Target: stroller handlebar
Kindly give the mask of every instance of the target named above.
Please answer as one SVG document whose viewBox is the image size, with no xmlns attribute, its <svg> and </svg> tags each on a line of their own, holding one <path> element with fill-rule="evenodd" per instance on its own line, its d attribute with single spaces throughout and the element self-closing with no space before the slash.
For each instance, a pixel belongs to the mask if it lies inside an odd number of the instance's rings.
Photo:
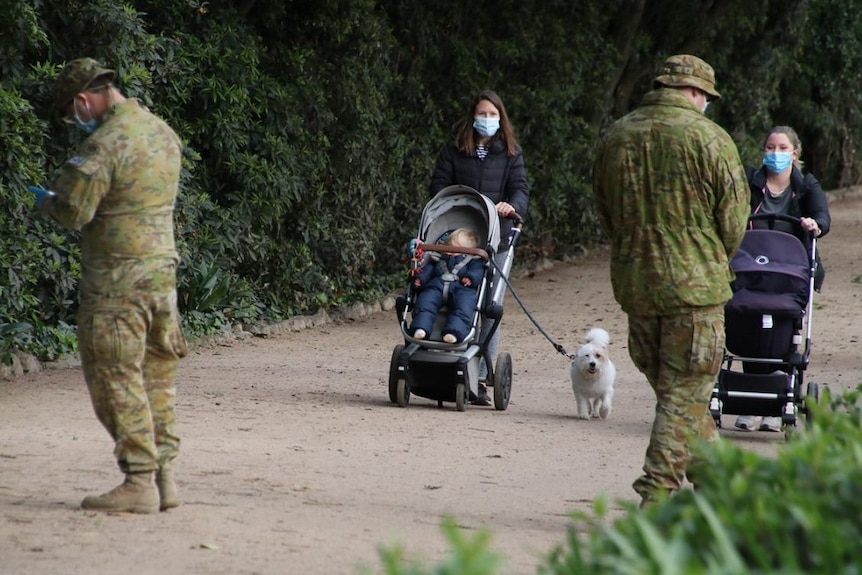
<svg viewBox="0 0 862 575">
<path fill-rule="evenodd" d="M 748 222 L 761 221 L 766 221 L 770 230 L 775 229 L 775 221 L 782 221 L 790 223 L 794 225 L 794 227 L 802 231 L 807 231 L 802 226 L 802 218 L 785 214 L 775 213 L 758 213 L 749 215 Z M 810 236 L 814 236 L 817 234 L 812 230 L 807 232 Z"/>
<path fill-rule="evenodd" d="M 507 219 L 513 220 L 514 226 L 520 229 L 523 227 L 524 220 L 517 212 L 513 212 L 504 218 Z"/>
</svg>

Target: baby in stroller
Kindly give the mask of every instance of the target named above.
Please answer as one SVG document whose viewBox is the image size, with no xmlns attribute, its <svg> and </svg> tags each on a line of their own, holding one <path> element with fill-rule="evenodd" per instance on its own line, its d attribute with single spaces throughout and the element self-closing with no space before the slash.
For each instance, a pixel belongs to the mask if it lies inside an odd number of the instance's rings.
<svg viewBox="0 0 862 575">
<path fill-rule="evenodd" d="M 442 331 L 443 341 L 447 343 L 456 343 L 463 340 L 470 331 L 473 313 L 476 307 L 478 294 L 477 289 L 484 276 L 484 262 L 478 255 L 460 253 L 430 253 L 414 281 L 414 286 L 419 289 L 412 320 L 409 330 L 414 338 L 421 340 L 432 332 L 436 318 L 441 307 L 447 306 L 449 313 Z M 480 245 L 480 240 L 476 232 L 468 228 L 458 228 L 451 232 L 444 243 L 455 247 L 476 248 Z"/>
<path fill-rule="evenodd" d="M 521 221 L 512 227 L 510 235 L 501 242 L 500 221 L 495 204 L 486 196 L 467 186 L 456 185 L 444 188 L 428 202 L 423 210 L 417 235 L 407 246 L 410 276 L 407 292 L 396 300 L 396 312 L 403 341 L 395 346 L 390 363 L 389 394 L 391 402 L 406 408 L 412 395 L 443 402 L 454 401 L 458 411 L 464 411 L 469 404 L 491 405 L 487 388 L 493 388 L 493 404 L 496 410 L 506 410 L 510 398 L 512 378 L 512 359 L 509 353 L 500 353 L 493 360 L 490 343 L 503 317 L 503 295 L 521 230 Z M 448 294 L 443 295 L 439 286 L 447 283 L 451 294 L 461 292 L 457 302 Z M 415 283 L 421 269 L 425 270 L 418 287 Z M 452 274 L 445 278 L 430 279 L 436 274 Z M 476 256 L 469 259 L 451 254 Z M 456 271 L 459 262 L 468 262 Z M 483 363 L 488 375 L 483 378 Z M 465 227 L 470 233 L 460 232 Z M 462 279 L 469 275 L 469 282 Z"/>
</svg>

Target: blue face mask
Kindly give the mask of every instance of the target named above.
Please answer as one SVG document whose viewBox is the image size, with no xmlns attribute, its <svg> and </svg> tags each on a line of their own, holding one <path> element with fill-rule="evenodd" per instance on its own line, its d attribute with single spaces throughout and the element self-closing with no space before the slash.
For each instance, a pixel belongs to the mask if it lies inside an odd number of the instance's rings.
<svg viewBox="0 0 862 575">
<path fill-rule="evenodd" d="M 98 128 L 98 124 L 97 120 L 91 118 L 88 122 L 83 122 L 76 114 L 74 117 L 75 125 L 81 130 L 87 134 L 91 134 Z"/>
<path fill-rule="evenodd" d="M 73 102 L 74 113 L 73 118 L 75 126 L 87 134 L 91 134 L 99 127 L 99 123 L 96 119 L 92 117 L 92 113 L 90 110 L 89 104 L 86 104 L 87 110 L 91 117 L 91 119 L 86 122 L 81 120 L 78 114 L 78 104 L 76 99 Z"/>
<path fill-rule="evenodd" d="M 493 137 L 499 129 L 500 125 L 500 119 L 497 117 L 475 117 L 473 125 L 474 129 L 483 137 Z"/>
<path fill-rule="evenodd" d="M 782 172 L 791 167 L 793 160 L 793 154 L 789 152 L 772 152 L 764 155 L 763 160 L 763 165 L 771 172 L 777 174 Z"/>
</svg>

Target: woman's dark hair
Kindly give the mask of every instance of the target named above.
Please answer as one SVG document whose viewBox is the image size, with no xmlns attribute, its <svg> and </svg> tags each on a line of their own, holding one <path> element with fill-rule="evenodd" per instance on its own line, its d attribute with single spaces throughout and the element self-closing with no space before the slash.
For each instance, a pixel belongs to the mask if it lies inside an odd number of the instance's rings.
<svg viewBox="0 0 862 575">
<path fill-rule="evenodd" d="M 474 98 L 468 111 L 462 120 L 455 125 L 455 148 L 467 154 L 472 155 L 476 149 L 479 137 L 473 126 L 475 111 L 481 101 L 486 100 L 492 104 L 498 111 L 500 115 L 500 130 L 491 138 L 491 142 L 502 140 L 507 150 L 507 155 L 512 156 L 516 155 L 517 141 L 513 128 L 501 98 L 494 91 L 484 90 Z"/>
</svg>

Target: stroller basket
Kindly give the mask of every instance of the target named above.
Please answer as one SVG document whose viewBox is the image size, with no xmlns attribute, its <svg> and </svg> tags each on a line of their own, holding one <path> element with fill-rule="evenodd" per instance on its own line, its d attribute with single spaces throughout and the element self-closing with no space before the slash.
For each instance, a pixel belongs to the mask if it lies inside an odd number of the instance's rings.
<svg viewBox="0 0 862 575">
<path fill-rule="evenodd" d="M 724 370 L 719 374 L 720 382 L 727 394 L 724 400 L 724 410 L 729 413 L 750 414 L 755 413 L 768 416 L 782 416 L 782 405 L 794 400 L 794 395 L 788 374 L 781 372 L 769 374 L 746 374 Z"/>
</svg>

